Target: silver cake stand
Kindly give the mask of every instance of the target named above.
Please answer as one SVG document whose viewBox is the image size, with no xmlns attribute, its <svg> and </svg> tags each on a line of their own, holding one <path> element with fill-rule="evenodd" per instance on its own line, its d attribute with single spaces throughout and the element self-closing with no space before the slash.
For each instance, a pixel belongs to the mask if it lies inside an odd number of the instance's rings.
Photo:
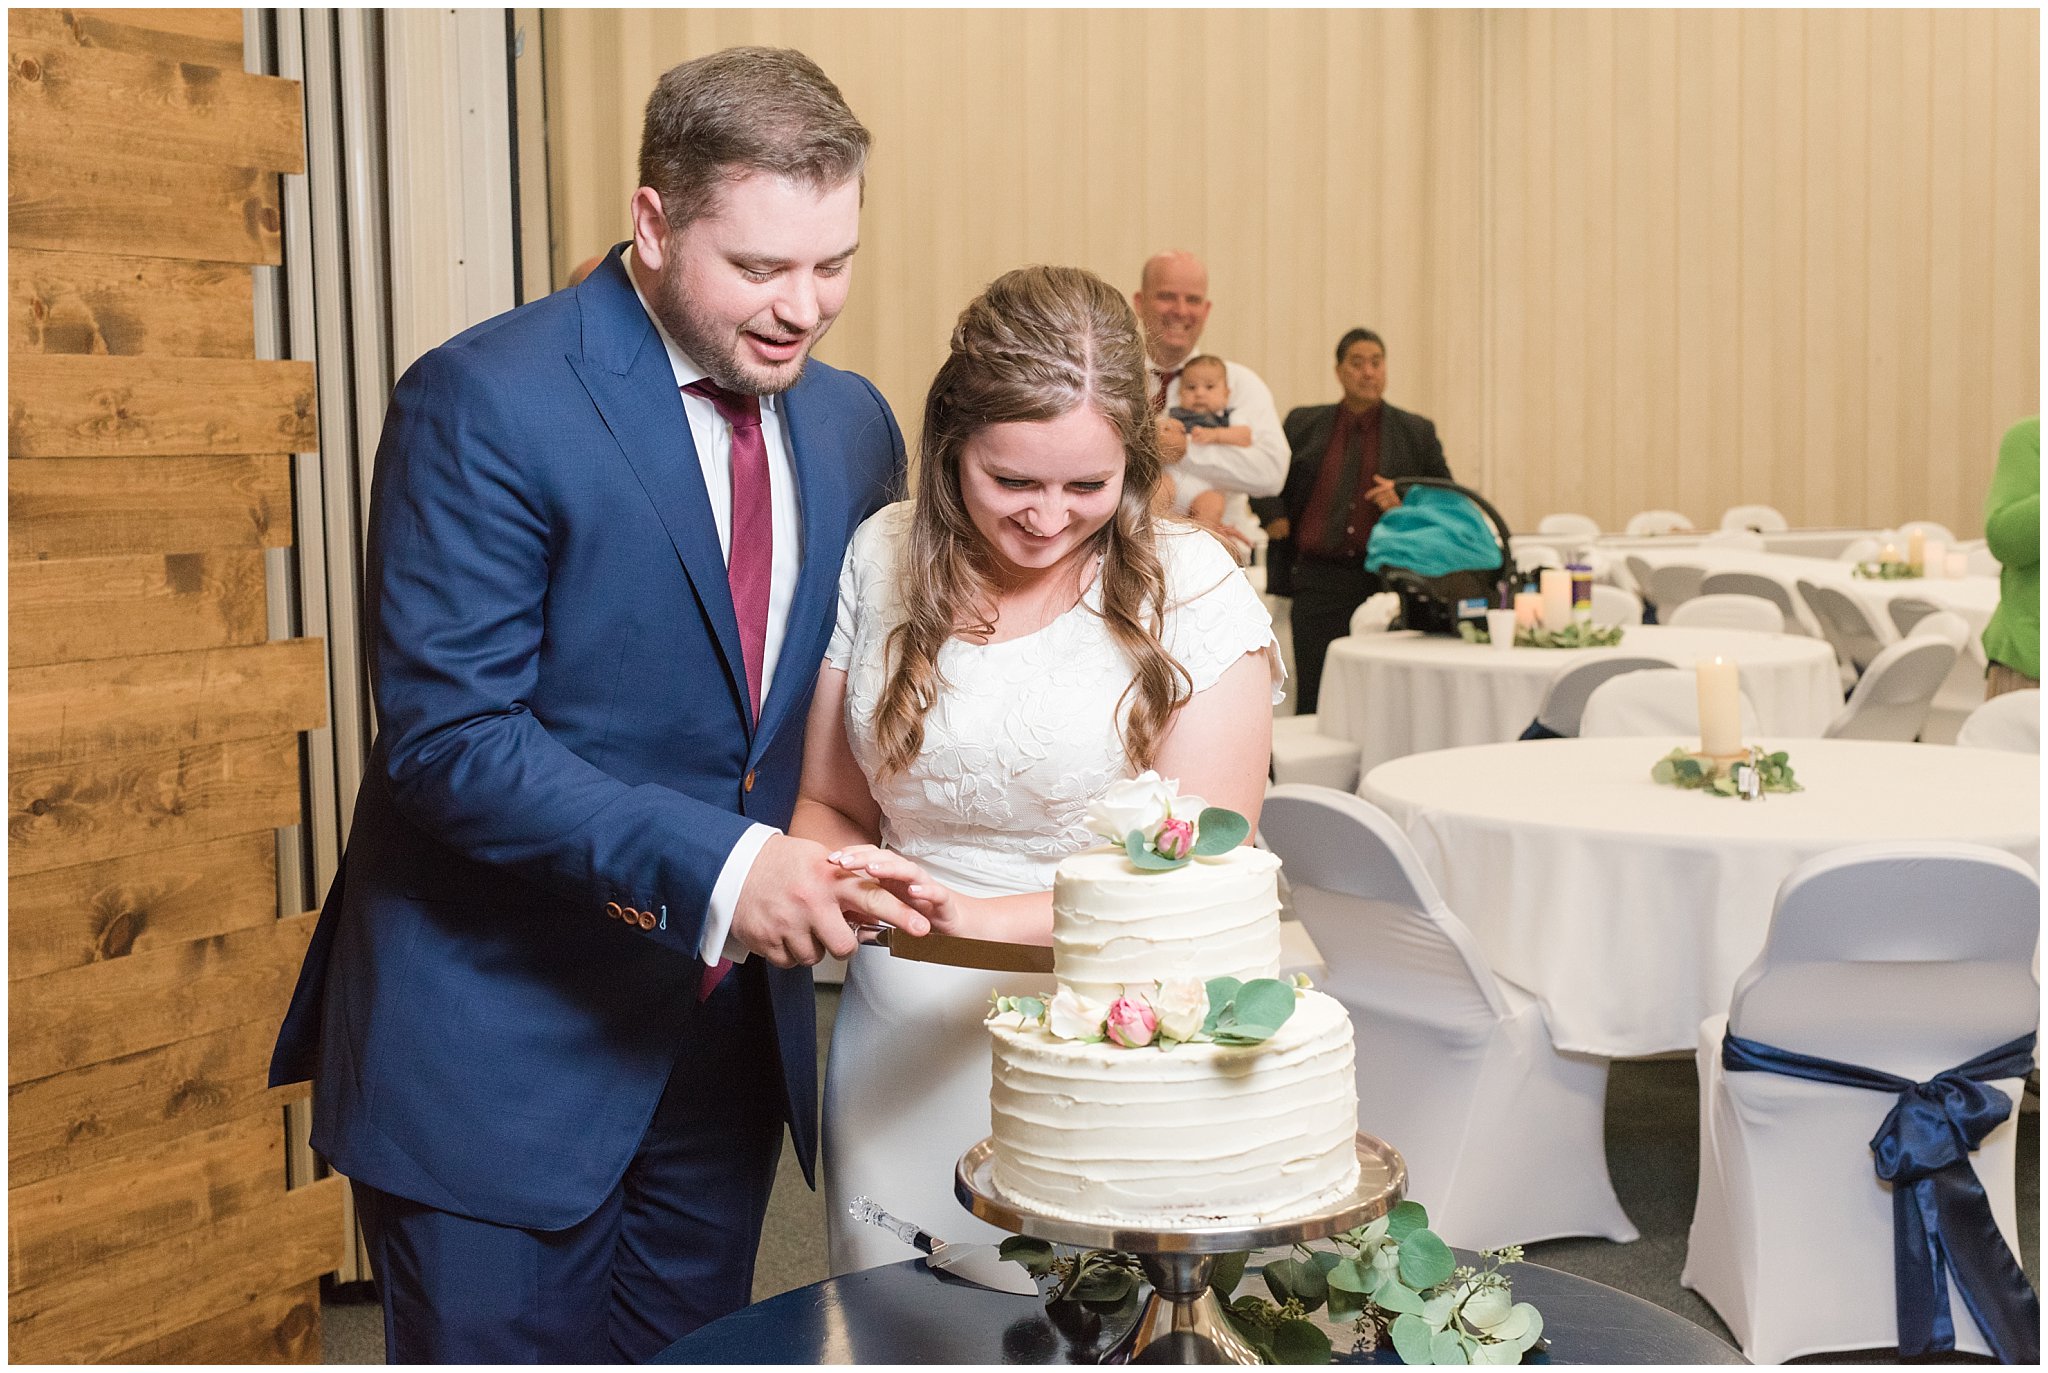
<svg viewBox="0 0 2048 1373">
<path fill-rule="evenodd" d="M 1365 1224 L 1389 1212 L 1404 1196 L 1407 1170 L 1397 1150 L 1362 1131 L 1355 1137 L 1360 1179 L 1348 1195 L 1312 1214 L 1250 1227 L 1182 1227 L 1143 1229 L 1090 1223 L 1054 1216 L 1025 1207 L 1003 1196 L 993 1185 L 993 1139 L 985 1139 L 967 1150 L 956 1167 L 955 1194 L 972 1214 L 1000 1228 L 1053 1243 L 1130 1252 L 1139 1257 L 1153 1290 L 1134 1328 L 1101 1361 L 1107 1363 L 1155 1361 L 1260 1364 L 1260 1356 L 1230 1326 L 1208 1281 L 1218 1255 L 1312 1241 Z M 1140 1359 L 1149 1346 L 1157 1345 L 1151 1359 Z"/>
</svg>

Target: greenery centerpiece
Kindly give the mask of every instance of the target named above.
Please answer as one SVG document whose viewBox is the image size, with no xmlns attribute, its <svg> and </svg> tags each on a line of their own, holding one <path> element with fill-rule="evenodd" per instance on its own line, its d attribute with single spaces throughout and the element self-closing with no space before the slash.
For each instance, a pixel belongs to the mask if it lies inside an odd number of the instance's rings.
<svg viewBox="0 0 2048 1373">
<path fill-rule="evenodd" d="M 1621 625 L 1601 625 L 1575 620 L 1564 629 L 1553 631 L 1537 626 L 1516 628 L 1514 646 L 1553 649 L 1578 649 L 1616 646 L 1623 641 L 1625 631 Z M 1470 621 L 1460 621 L 1459 633 L 1468 643 L 1490 643 L 1490 635 L 1485 628 Z"/>
<path fill-rule="evenodd" d="M 1683 748 L 1676 748 L 1652 765 L 1651 778 L 1654 783 L 1701 791 L 1716 796 L 1735 796 L 1745 800 L 1760 799 L 1765 792 L 1791 793 L 1803 790 L 1784 751 L 1769 752 L 1753 745 L 1744 756 L 1722 768 Z"/>
<path fill-rule="evenodd" d="M 1261 1274 L 1268 1294 L 1238 1293 L 1251 1256 L 1241 1252 L 1218 1258 L 1210 1282 L 1233 1329 L 1269 1363 L 1316 1364 L 1331 1362 L 1334 1347 L 1322 1323 L 1310 1318 L 1319 1311 L 1351 1327 L 1354 1350 L 1369 1352 L 1388 1339 L 1404 1364 L 1514 1364 L 1539 1341 L 1544 1324 L 1534 1305 L 1514 1302 L 1505 1266 L 1522 1260 L 1520 1246 L 1481 1252 L 1479 1265 L 1461 1265 L 1452 1250 L 1429 1229 L 1424 1207 L 1405 1201 L 1384 1217 L 1325 1240 L 1326 1247 L 1295 1245 L 1288 1257 L 1265 1264 Z M 1087 1337 L 1108 1317 L 1135 1312 L 1144 1274 L 1135 1255 L 1094 1249 L 1064 1255 L 1046 1241 L 1014 1236 L 999 1248 L 1003 1257 L 1052 1282 L 1045 1297 L 1049 1319 L 1072 1336 Z"/>
<path fill-rule="evenodd" d="M 1919 579 L 1925 575 L 1920 566 L 1901 560 L 1862 562 L 1853 565 L 1852 574 L 1856 578 L 1874 580 L 1896 580 Z"/>
</svg>

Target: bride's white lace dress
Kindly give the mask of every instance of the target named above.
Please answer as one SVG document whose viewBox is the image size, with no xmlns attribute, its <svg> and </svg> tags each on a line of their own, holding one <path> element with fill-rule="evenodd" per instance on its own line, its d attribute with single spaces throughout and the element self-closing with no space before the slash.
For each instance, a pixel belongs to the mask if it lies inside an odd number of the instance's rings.
<svg viewBox="0 0 2048 1373">
<path fill-rule="evenodd" d="M 1134 775 L 1115 729 L 1132 671 L 1099 615 L 1099 587 L 1091 586 L 1080 605 L 1035 634 L 989 645 L 950 641 L 939 656 L 946 687 L 925 719 L 923 750 L 908 771 L 880 780 L 872 720 L 886 680 L 887 636 L 900 619 L 898 559 L 907 539 L 912 507 L 906 502 L 879 511 L 856 532 L 844 566 L 827 665 L 847 671 L 846 725 L 851 748 L 880 806 L 883 842 L 966 895 L 1002 895 L 1049 889 L 1058 860 L 1095 842 L 1084 826 L 1086 805 L 1116 779 Z M 946 1240 L 995 1242 L 1002 1233 L 969 1215 L 952 1196 L 953 1166 L 965 1149 L 989 1132 L 990 1045 L 981 1024 L 990 994 L 1049 990 L 1051 979 L 915 963 L 864 947 L 850 964 L 825 1074 L 823 1161 L 831 1271 L 836 1274 L 916 1256 L 900 1239 L 848 1217 L 848 1203 L 862 1194 Z M 1201 692 L 1245 653 L 1263 651 L 1270 659 L 1278 699 L 1279 658 L 1268 610 L 1218 542 L 1197 530 L 1176 528 L 1159 539 L 1170 595 L 1163 642 Z"/>
</svg>

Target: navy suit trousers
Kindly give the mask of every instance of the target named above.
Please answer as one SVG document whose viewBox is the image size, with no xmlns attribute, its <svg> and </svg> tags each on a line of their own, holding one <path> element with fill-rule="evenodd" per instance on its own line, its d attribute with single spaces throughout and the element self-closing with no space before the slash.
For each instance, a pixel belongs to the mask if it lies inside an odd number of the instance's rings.
<svg viewBox="0 0 2048 1373">
<path fill-rule="evenodd" d="M 735 967 L 706 1001 L 691 1006 L 690 1060 L 671 1075 L 645 1136 L 624 1175 L 592 1215 L 564 1230 L 540 1231 L 490 1224 L 353 1184 L 384 1313 L 388 1363 L 642 1363 L 685 1334 L 749 1303 L 755 1255 L 779 1153 L 784 1114 L 773 1024 L 759 964 Z"/>
</svg>

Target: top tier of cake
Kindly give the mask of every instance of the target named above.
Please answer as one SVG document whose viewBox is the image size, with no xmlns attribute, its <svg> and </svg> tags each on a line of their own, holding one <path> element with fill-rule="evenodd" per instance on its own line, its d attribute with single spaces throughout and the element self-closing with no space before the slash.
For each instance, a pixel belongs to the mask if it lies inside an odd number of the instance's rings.
<svg viewBox="0 0 2048 1373">
<path fill-rule="evenodd" d="M 1279 909 L 1276 878 L 1281 862 L 1269 852 L 1242 846 L 1218 857 L 1197 859 L 1173 871 L 1141 871 L 1119 850 L 1105 847 L 1070 856 L 1059 865 L 1054 883 L 1054 972 L 1060 984 L 1093 1001 L 1118 997 L 1126 985 L 1145 988 L 1174 977 L 1250 979 L 1277 976 L 1280 954 Z"/>
</svg>

